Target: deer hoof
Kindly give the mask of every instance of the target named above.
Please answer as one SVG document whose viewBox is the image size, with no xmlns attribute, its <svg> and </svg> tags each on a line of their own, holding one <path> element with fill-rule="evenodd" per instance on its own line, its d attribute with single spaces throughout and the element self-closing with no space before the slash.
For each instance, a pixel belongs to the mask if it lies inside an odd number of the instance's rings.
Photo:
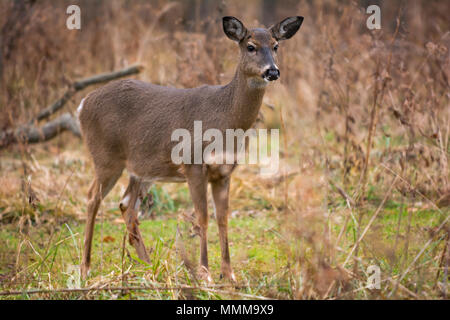
<svg viewBox="0 0 450 320">
<path fill-rule="evenodd" d="M 201 266 L 199 271 L 198 272 L 198 278 L 203 281 L 204 281 L 208 284 L 213 284 L 214 282 L 211 276 L 209 271 L 206 267 L 202 266 Z"/>
<path fill-rule="evenodd" d="M 80 270 L 81 278 L 84 282 L 87 279 L 90 273 L 90 269 L 89 266 L 83 265 L 81 265 Z"/>
<path fill-rule="evenodd" d="M 237 283 L 236 278 L 234 274 L 234 272 L 230 271 L 224 272 L 223 270 L 221 274 L 220 273 L 220 278 L 222 279 L 224 278 L 233 284 Z"/>
</svg>

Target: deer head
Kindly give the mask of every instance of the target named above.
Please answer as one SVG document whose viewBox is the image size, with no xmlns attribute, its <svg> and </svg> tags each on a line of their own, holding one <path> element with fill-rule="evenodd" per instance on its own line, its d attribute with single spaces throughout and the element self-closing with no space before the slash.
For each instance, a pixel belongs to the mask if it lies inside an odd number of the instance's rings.
<svg viewBox="0 0 450 320">
<path fill-rule="evenodd" d="M 228 16 L 223 18 L 223 29 L 228 38 L 239 43 L 241 55 L 239 68 L 245 75 L 256 83 L 264 84 L 279 79 L 280 75 L 280 71 L 277 65 L 277 54 L 279 47 L 279 43 L 290 38 L 299 30 L 304 18 L 300 16 L 290 17 L 267 29 L 263 28 L 257 28 L 248 30 L 241 21 L 234 17 Z"/>
</svg>

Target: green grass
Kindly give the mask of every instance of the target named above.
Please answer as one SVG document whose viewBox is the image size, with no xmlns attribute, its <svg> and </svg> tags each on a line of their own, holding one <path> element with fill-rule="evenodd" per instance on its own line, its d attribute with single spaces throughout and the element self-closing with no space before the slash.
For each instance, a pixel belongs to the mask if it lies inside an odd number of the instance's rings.
<svg viewBox="0 0 450 320">
<path fill-rule="evenodd" d="M 0 232 L 0 242 L 4 244 L 1 250 L 5 258 L 0 264 L 0 274 L 8 274 L 14 264 L 19 244 L 23 242 L 20 257 L 27 260 L 26 265 L 19 261 L 22 267 L 22 274 L 26 276 L 26 285 L 14 284 L 14 290 L 45 287 L 50 284 L 54 288 L 62 288 L 66 287 L 80 262 L 84 225 L 78 221 L 73 220 L 63 224 L 55 229 L 42 227 L 36 228 L 27 236 L 19 236 L 16 224 L 4 225 Z M 177 282 L 186 284 L 193 283 L 188 271 L 184 266 L 176 251 L 176 230 L 178 225 L 183 234 L 182 241 L 190 253 L 197 253 L 198 237 L 192 237 L 188 234 L 190 225 L 175 218 L 141 221 L 140 228 L 145 240 L 146 246 L 150 252 L 151 265 L 137 264 L 138 259 L 132 247 L 127 242 L 123 269 L 131 268 L 131 283 L 142 283 L 138 278 L 146 279 L 158 283 L 168 283 L 166 278 L 173 278 L 174 273 L 181 277 Z M 280 239 L 277 235 L 275 221 L 269 216 L 259 215 L 255 217 L 245 216 L 231 219 L 229 229 L 231 253 L 235 273 L 239 281 L 261 282 L 257 279 L 269 275 L 286 266 L 286 256 L 278 250 Z M 114 223 L 110 218 L 103 221 L 99 217 L 96 224 L 93 243 L 90 279 L 86 285 L 103 277 L 109 279 L 119 278 L 122 273 L 122 246 L 126 225 Z M 220 271 L 220 248 L 217 225 L 215 219 L 210 219 L 209 228 L 209 252 L 210 271 L 216 283 L 224 283 L 219 277 Z M 146 297 L 160 298 L 150 292 Z M 212 298 L 209 294 L 203 298 Z"/>
<path fill-rule="evenodd" d="M 117 286 L 122 285 L 121 278 L 122 271 L 127 273 L 127 285 L 145 285 L 194 284 L 193 280 L 176 251 L 176 231 L 178 226 L 182 233 L 183 244 L 194 260 L 198 257 L 198 237 L 189 236 L 190 224 L 173 217 L 158 216 L 159 220 L 149 220 L 141 221 L 140 227 L 152 261 L 150 265 L 139 263 L 133 248 L 127 243 L 123 262 L 122 257 L 125 226 L 114 222 L 110 215 L 103 221 L 99 217 L 96 225 L 92 252 L 93 256 L 90 278 L 82 286 L 108 282 Z M 0 274 L 10 274 L 17 261 L 18 249 L 21 243 L 19 266 L 21 270 L 17 279 L 18 283 L 13 282 L 3 289 L 25 290 L 33 288 L 64 288 L 70 285 L 72 279 L 76 279 L 78 275 L 76 266 L 80 263 L 84 225 L 78 221 L 72 220 L 55 227 L 45 225 L 33 229 L 27 236 L 19 235 L 16 224 L 3 225 L 0 234 L 2 258 L 0 265 Z M 239 283 L 248 283 L 250 287 L 239 292 L 260 295 L 274 294 L 274 290 L 268 290 L 266 285 L 273 285 L 278 297 L 291 298 L 291 289 L 288 285 L 292 275 L 287 271 L 291 262 L 286 249 L 282 221 L 273 212 L 254 216 L 244 215 L 230 219 L 229 234 L 232 264 Z M 400 211 L 395 205 L 383 211 L 372 230 L 366 237 L 375 250 L 368 245 L 363 245 L 363 253 L 366 258 L 378 262 L 383 271 L 390 270 L 390 265 L 394 265 L 392 272 L 398 272 L 398 263 L 393 264 L 393 260 L 399 261 L 404 244 L 400 242 L 397 247 L 397 251 L 392 253 L 395 258 L 383 254 L 382 250 L 390 248 L 394 245 Z M 210 270 L 215 283 L 225 283 L 219 278 L 220 270 L 220 249 L 216 219 L 209 219 L 209 254 Z M 414 213 L 414 218 L 411 224 L 411 239 L 425 235 L 427 228 L 435 227 L 440 223 L 439 213 L 432 210 L 419 210 Z M 97 299 L 127 298 L 155 298 L 170 299 L 174 297 L 173 292 L 167 291 L 158 292 L 144 291 L 117 296 L 117 292 L 100 292 L 93 296 Z M 192 296 L 200 299 L 223 298 L 233 297 L 229 294 L 215 294 L 199 291 Z M 353 242 L 355 228 L 351 220 L 345 233 L 345 239 L 349 249 Z M 66 294 L 57 293 L 50 296 L 52 298 L 86 298 L 85 294 L 76 293 Z M 33 299 L 44 295 L 23 295 L 15 298 Z M 418 252 L 419 247 L 410 247 L 410 257 Z M 407 222 L 408 212 L 404 209 L 400 218 Z M 407 226 L 404 222 L 400 228 L 400 234 L 405 234 Z M 424 255 L 420 263 L 432 260 L 431 256 Z M 367 213 L 362 224 L 367 223 L 372 213 Z M 382 244 L 384 248 L 377 249 L 376 241 Z M 338 227 L 333 229 L 336 235 L 341 231 Z M 297 242 L 289 244 L 293 250 Z"/>
</svg>

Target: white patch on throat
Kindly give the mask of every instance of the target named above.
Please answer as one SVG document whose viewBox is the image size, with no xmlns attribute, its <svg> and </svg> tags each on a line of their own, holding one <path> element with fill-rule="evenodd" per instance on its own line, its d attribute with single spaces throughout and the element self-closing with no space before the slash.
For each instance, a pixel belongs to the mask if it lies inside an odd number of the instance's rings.
<svg viewBox="0 0 450 320">
<path fill-rule="evenodd" d="M 252 77 L 247 80 L 248 85 L 250 89 L 265 89 L 267 86 L 269 82 L 268 80 L 262 77 Z"/>
</svg>

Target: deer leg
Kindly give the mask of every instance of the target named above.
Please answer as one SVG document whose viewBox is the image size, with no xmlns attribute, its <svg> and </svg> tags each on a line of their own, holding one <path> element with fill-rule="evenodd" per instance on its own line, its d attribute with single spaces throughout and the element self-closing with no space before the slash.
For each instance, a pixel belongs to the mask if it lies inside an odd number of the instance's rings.
<svg viewBox="0 0 450 320">
<path fill-rule="evenodd" d="M 221 250 L 221 270 L 222 276 L 231 281 L 234 282 L 236 281 L 234 274 L 231 267 L 229 248 L 228 239 L 228 225 L 229 203 L 229 199 L 230 177 L 225 177 L 221 179 L 211 183 L 212 191 L 213 198 L 216 212 L 216 217 L 218 225 Z"/>
<path fill-rule="evenodd" d="M 151 185 L 151 182 L 141 182 L 141 184 L 139 196 L 138 201 L 139 205 L 134 206 L 139 210 L 138 216 L 139 218 L 144 215 L 145 215 L 146 212 L 150 210 L 153 205 L 153 200 L 152 195 L 148 191 Z M 144 200 L 147 196 L 147 200 L 144 204 Z M 145 205 L 140 205 L 143 204 Z"/>
<path fill-rule="evenodd" d="M 85 230 L 84 248 L 83 253 L 81 267 L 81 275 L 82 279 L 86 279 L 89 271 L 91 258 L 91 254 L 92 242 L 95 220 L 101 201 L 109 192 L 117 181 L 122 172 L 122 168 L 117 168 L 114 172 L 110 172 L 97 176 L 92 183 L 88 193 L 87 218 Z"/>
<path fill-rule="evenodd" d="M 186 167 L 186 175 L 189 188 L 195 211 L 197 217 L 200 239 L 200 277 L 209 282 L 213 282 L 209 272 L 208 262 L 207 243 L 208 215 L 207 208 L 207 179 L 206 175 L 203 171 L 202 166 L 197 165 Z"/>
<path fill-rule="evenodd" d="M 129 234 L 129 243 L 135 248 L 139 258 L 145 262 L 150 263 L 150 259 L 144 244 L 144 242 L 139 229 L 138 213 L 140 202 L 139 198 L 141 191 L 141 180 L 135 177 L 130 177 L 130 181 L 126 191 L 125 192 L 123 200 L 120 204 L 120 208 Z"/>
<path fill-rule="evenodd" d="M 149 188 L 152 184 L 149 182 L 145 182 L 141 181 L 140 184 L 139 192 L 137 200 L 135 206 L 135 210 L 138 210 L 138 217 L 139 217 L 141 213 L 139 210 L 140 207 L 143 202 L 145 197 L 147 196 L 149 197 L 147 205 L 147 209 L 151 208 L 153 204 L 153 199 L 151 198 L 151 194 L 147 193 Z M 131 194 L 131 189 L 133 186 L 135 182 L 131 180 L 137 178 L 130 178 L 130 181 L 128 186 L 125 192 L 119 205 L 119 207 L 122 213 L 126 211 L 129 206 Z"/>
<path fill-rule="evenodd" d="M 92 183 L 88 193 L 89 199 L 87 207 L 87 219 L 85 229 L 84 249 L 83 252 L 81 268 L 81 278 L 86 280 L 90 266 L 92 240 L 96 216 L 101 200 L 98 180 L 96 178 Z"/>
</svg>

